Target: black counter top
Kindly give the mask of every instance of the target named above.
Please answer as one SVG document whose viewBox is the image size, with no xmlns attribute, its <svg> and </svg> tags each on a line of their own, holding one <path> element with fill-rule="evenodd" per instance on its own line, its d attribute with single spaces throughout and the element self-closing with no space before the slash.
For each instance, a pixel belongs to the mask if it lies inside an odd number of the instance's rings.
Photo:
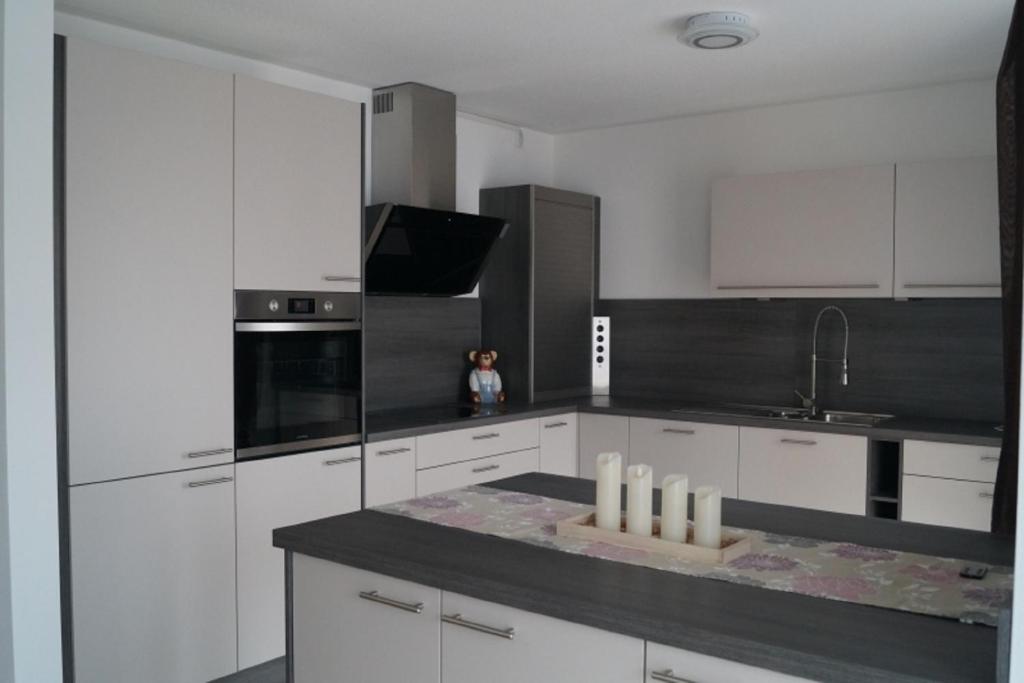
<svg viewBox="0 0 1024 683">
<path fill-rule="evenodd" d="M 862 683 L 866 681 L 993 681 L 996 667 L 996 629 L 949 620 L 687 576 L 578 555 L 369 510 L 274 530 L 275 547 L 614 632 L 817 680 Z M 723 503 L 723 524 L 779 533 L 868 544 L 879 547 L 955 557 L 996 564 L 1013 564 L 1013 543 L 984 533 L 927 526 L 726 499 Z M 542 474 L 530 474 L 495 482 L 491 486 L 593 504 L 594 482 Z M 654 508 L 659 507 L 659 491 L 655 491 Z"/>
<path fill-rule="evenodd" d="M 659 401 L 652 399 L 586 396 L 555 401 L 532 403 L 511 403 L 492 408 L 483 407 L 476 414 L 470 405 L 429 406 L 367 413 L 367 442 L 373 442 L 407 437 L 574 411 L 733 425 L 861 435 L 880 440 L 916 439 L 993 446 L 1001 445 L 1002 434 L 994 423 L 897 416 L 872 427 L 811 421 L 761 417 L 728 406 Z"/>
</svg>

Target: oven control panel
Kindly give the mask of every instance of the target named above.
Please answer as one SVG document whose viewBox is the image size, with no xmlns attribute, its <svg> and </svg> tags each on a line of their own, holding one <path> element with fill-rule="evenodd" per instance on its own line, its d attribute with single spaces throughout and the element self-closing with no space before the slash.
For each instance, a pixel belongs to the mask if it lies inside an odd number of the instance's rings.
<svg viewBox="0 0 1024 683">
<path fill-rule="evenodd" d="M 235 290 L 235 320 L 361 320 L 361 296 L 357 293 L 331 292 L 273 292 L 253 290 Z"/>
</svg>

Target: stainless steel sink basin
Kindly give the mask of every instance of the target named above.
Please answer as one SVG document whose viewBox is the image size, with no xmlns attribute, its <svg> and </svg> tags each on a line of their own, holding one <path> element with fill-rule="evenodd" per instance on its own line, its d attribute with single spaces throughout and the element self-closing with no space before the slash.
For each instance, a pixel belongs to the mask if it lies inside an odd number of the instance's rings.
<svg viewBox="0 0 1024 683">
<path fill-rule="evenodd" d="M 863 426 L 874 426 L 893 417 L 892 415 L 883 414 L 863 413 L 844 411 L 823 411 L 814 419 L 829 423 L 858 425 Z"/>
<path fill-rule="evenodd" d="M 812 417 L 809 410 L 801 408 L 762 405 L 734 404 L 715 410 L 709 410 L 677 409 L 672 412 L 683 412 L 778 419 L 792 421 L 822 422 L 836 424 L 844 424 L 871 427 L 893 417 L 892 415 L 846 411 L 822 410 L 816 415 Z"/>
</svg>

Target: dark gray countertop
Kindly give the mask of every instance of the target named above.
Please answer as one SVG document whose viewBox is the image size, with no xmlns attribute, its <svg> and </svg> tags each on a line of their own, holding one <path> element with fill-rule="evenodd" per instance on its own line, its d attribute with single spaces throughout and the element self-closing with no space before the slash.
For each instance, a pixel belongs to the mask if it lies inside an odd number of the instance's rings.
<svg viewBox="0 0 1024 683">
<path fill-rule="evenodd" d="M 476 416 L 458 414 L 460 405 L 431 406 L 367 413 L 367 442 L 373 442 L 407 437 L 574 411 L 710 423 L 861 435 L 880 440 L 917 439 L 994 446 L 1001 445 L 1002 435 L 994 423 L 897 416 L 874 427 L 761 417 L 729 412 L 730 407 L 631 398 L 588 396 L 557 401 L 507 404 L 490 412 L 485 408 Z"/>
<path fill-rule="evenodd" d="M 275 547 L 618 633 L 817 680 L 863 683 L 869 681 L 993 681 L 996 667 L 996 629 L 949 620 L 687 576 L 578 555 L 369 510 L 274 530 Z M 862 543 L 879 547 L 958 557 L 978 562 L 1012 564 L 1012 541 L 981 533 L 725 499 L 723 503 L 723 524 L 779 533 Z M 595 490 L 590 481 L 532 473 L 489 485 L 592 504 Z M 661 504 L 656 490 L 654 506 Z"/>
</svg>

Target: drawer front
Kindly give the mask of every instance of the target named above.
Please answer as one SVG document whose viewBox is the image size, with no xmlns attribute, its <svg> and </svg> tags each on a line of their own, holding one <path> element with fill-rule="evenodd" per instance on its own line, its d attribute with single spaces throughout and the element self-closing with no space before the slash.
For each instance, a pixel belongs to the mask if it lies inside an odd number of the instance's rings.
<svg viewBox="0 0 1024 683">
<path fill-rule="evenodd" d="M 596 457 L 603 452 L 619 452 L 622 457 L 623 478 L 629 462 L 629 440 L 630 418 L 624 416 L 614 415 L 581 413 L 579 417 L 579 476 L 583 478 L 596 479 Z"/>
<path fill-rule="evenodd" d="M 479 484 L 539 470 L 539 450 L 535 448 L 528 450 L 504 454 L 418 471 L 416 475 L 416 496 L 421 497 L 443 491 Z"/>
<path fill-rule="evenodd" d="M 547 473 L 573 477 L 578 475 L 578 425 L 576 413 L 569 413 L 540 419 L 540 471 Z"/>
<path fill-rule="evenodd" d="M 769 670 L 655 643 L 648 642 L 646 648 L 647 671 L 645 679 L 646 683 L 809 683 L 808 679 L 800 678 Z"/>
<path fill-rule="evenodd" d="M 737 497 L 739 427 L 643 418 L 630 418 L 629 447 L 632 464 L 649 464 L 654 470 L 655 486 L 659 487 L 664 476 L 673 473 L 686 474 L 689 478 L 691 492 L 701 485 L 713 485 L 721 488 L 724 497 Z"/>
<path fill-rule="evenodd" d="M 984 531 L 990 530 L 994 484 L 905 475 L 902 479 L 901 518 L 904 521 Z"/>
<path fill-rule="evenodd" d="M 417 469 L 423 469 L 498 454 L 528 449 L 537 447 L 539 442 L 538 419 L 530 419 L 426 435 L 416 439 L 417 458 Z"/>
<path fill-rule="evenodd" d="M 372 507 L 408 499 L 415 496 L 416 482 L 416 438 L 408 438 L 368 444 L 365 448 L 365 507 Z"/>
<path fill-rule="evenodd" d="M 995 482 L 1001 448 L 975 445 L 906 440 L 903 445 L 903 472 L 909 474 L 991 483 Z"/>
</svg>

